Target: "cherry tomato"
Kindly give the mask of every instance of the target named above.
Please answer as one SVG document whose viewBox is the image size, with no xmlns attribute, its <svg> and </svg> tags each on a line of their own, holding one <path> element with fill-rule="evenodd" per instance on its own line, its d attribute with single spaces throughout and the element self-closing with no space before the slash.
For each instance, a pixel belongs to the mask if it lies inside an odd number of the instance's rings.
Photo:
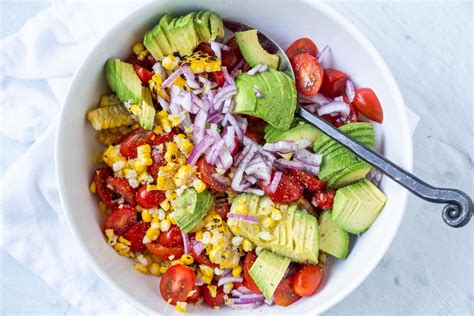
<svg viewBox="0 0 474 316">
<path fill-rule="evenodd" d="M 304 171 L 294 169 L 290 169 L 290 174 L 300 181 L 306 189 L 312 192 L 314 192 L 319 191 L 323 189 L 325 185 L 324 181 L 320 180 L 317 176 L 314 176 Z"/>
<path fill-rule="evenodd" d="M 263 137 L 261 135 L 250 129 L 248 129 L 245 131 L 245 135 L 250 138 L 257 143 L 262 143 L 263 141 Z"/>
<path fill-rule="evenodd" d="M 194 249 L 195 248 L 191 246 L 191 254 L 193 257 L 198 263 L 203 264 L 209 266 L 213 268 L 219 267 L 219 265 L 211 262 L 207 255 L 206 256 L 205 251 L 202 251 L 199 255 L 199 257 L 196 253 Z M 190 237 L 190 244 L 193 245 L 195 238 L 196 237 Z"/>
<path fill-rule="evenodd" d="M 208 305 L 212 307 L 214 307 L 219 306 L 223 304 L 225 299 L 224 298 L 225 295 L 223 291 L 222 286 L 218 287 L 217 288 L 217 292 L 215 297 L 213 297 L 207 285 L 204 285 L 202 289 L 202 294 L 204 302 Z"/>
<path fill-rule="evenodd" d="M 226 51 L 222 51 L 222 66 L 228 67 L 227 68 L 227 69 L 230 73 L 243 59 L 243 57 L 240 51 L 240 49 L 234 36 L 227 41 L 226 45 L 230 47 L 230 50 Z"/>
<path fill-rule="evenodd" d="M 135 64 L 134 67 L 134 69 L 140 79 L 142 83 L 143 84 L 148 85 L 148 83 L 152 78 L 154 74 L 153 72 L 148 70 L 144 68 L 139 65 Z"/>
<path fill-rule="evenodd" d="M 189 296 L 186 301 L 188 303 L 196 303 L 199 299 L 201 296 L 202 291 L 202 287 L 200 286 L 194 286 L 193 290 L 195 291 L 193 295 Z"/>
<path fill-rule="evenodd" d="M 217 85 L 217 86 L 221 87 L 224 85 L 225 81 L 225 79 L 222 71 L 215 71 L 217 72 L 213 72 L 209 73 L 210 79 L 210 80 L 215 82 Z"/>
<path fill-rule="evenodd" d="M 109 188 L 107 186 L 107 178 L 113 176 L 113 170 L 107 167 L 97 169 L 94 173 L 93 180 L 96 185 L 96 191 L 100 198 L 109 208 L 113 208 L 117 206 L 117 203 L 113 202 L 115 192 L 114 192 Z"/>
<path fill-rule="evenodd" d="M 283 306 L 288 306 L 292 304 L 301 298 L 293 289 L 292 286 L 292 277 L 287 277 L 281 281 L 276 289 L 274 293 L 274 301 L 276 305 Z"/>
<path fill-rule="evenodd" d="M 303 187 L 300 181 L 299 181 L 294 177 L 285 173 L 283 173 L 279 183 L 275 191 L 271 193 L 268 189 L 269 185 L 265 185 L 263 180 L 259 180 L 260 187 L 264 190 L 266 195 L 272 199 L 276 203 L 288 204 L 296 202 L 300 199 L 303 194 Z M 272 179 L 273 179 L 275 172 L 272 172 Z"/>
<path fill-rule="evenodd" d="M 215 56 L 215 54 L 213 50 L 211 48 L 209 43 L 208 43 L 202 42 L 204 43 L 200 43 L 195 50 L 196 51 L 201 51 L 211 56 Z"/>
<path fill-rule="evenodd" d="M 131 242 L 130 249 L 135 252 L 143 252 L 146 248 L 144 244 L 143 243 L 143 239 L 145 236 L 147 230 L 150 226 L 150 223 L 149 223 L 141 221 L 136 224 L 123 235 L 125 239 L 129 240 Z"/>
<path fill-rule="evenodd" d="M 179 134 L 175 131 L 173 130 L 168 133 L 164 134 L 156 135 L 155 139 L 153 141 L 153 145 L 157 146 L 161 144 L 165 144 L 167 142 L 173 141 L 175 135 Z"/>
<path fill-rule="evenodd" d="M 255 261 L 257 257 L 254 251 L 250 252 L 248 252 L 245 258 L 244 263 L 244 278 L 247 285 L 248 289 L 255 293 L 259 294 L 263 294 L 262 293 L 255 283 L 254 281 L 250 275 L 249 271 Z"/>
<path fill-rule="evenodd" d="M 142 145 L 151 143 L 152 139 L 153 139 L 154 135 L 153 131 L 148 131 L 141 128 L 137 128 L 126 135 L 119 140 L 120 145 L 120 153 L 128 159 L 132 159 L 137 157 L 137 147 Z"/>
<path fill-rule="evenodd" d="M 171 261 L 171 260 L 180 258 L 184 253 L 184 248 L 182 247 L 166 247 L 162 245 L 157 241 L 153 241 L 153 242 L 145 244 L 147 249 L 153 254 L 166 261 Z M 169 258 L 172 257 L 172 259 Z"/>
<path fill-rule="evenodd" d="M 114 233 L 118 236 L 120 236 L 126 232 L 134 226 L 137 222 L 137 216 L 134 208 L 129 205 L 125 204 L 117 207 L 111 213 L 106 220 L 104 224 L 104 231 L 108 229 L 113 229 Z"/>
<path fill-rule="evenodd" d="M 161 233 L 158 239 L 158 244 L 159 242 L 162 246 L 169 247 L 184 247 L 183 239 L 181 231 L 178 226 L 172 224 L 168 231 L 164 232 Z"/>
<path fill-rule="evenodd" d="M 184 265 L 179 264 L 170 267 L 162 276 L 160 282 L 160 291 L 164 300 L 175 306 L 178 301 L 185 302 L 188 298 L 189 292 L 193 290 L 195 282 L 195 276 L 194 271 L 190 268 Z"/>
<path fill-rule="evenodd" d="M 325 210 L 331 209 L 333 206 L 335 195 L 336 194 L 332 191 L 326 191 L 328 192 L 318 191 L 320 192 L 316 192 L 311 202 L 314 206 L 319 208 Z"/>
<path fill-rule="evenodd" d="M 347 75 L 343 72 L 332 68 L 324 69 L 324 73 L 321 87 L 319 92 L 325 96 L 331 98 L 333 98 L 344 95 L 345 93 L 347 79 Z"/>
<path fill-rule="evenodd" d="M 135 65 L 139 65 L 149 70 L 151 70 L 156 61 L 152 55 L 150 54 L 148 54 L 144 59 L 140 60 L 139 60 L 137 55 L 133 54 L 127 58 L 126 61 L 128 63 Z"/>
<path fill-rule="evenodd" d="M 368 88 L 357 88 L 355 91 L 355 95 L 354 99 L 352 103 L 361 113 L 369 119 L 376 122 L 381 123 L 383 122 L 383 112 L 382 107 L 375 93 L 372 89 Z"/>
<path fill-rule="evenodd" d="M 220 192 L 224 192 L 228 188 L 222 184 L 216 181 L 212 176 L 212 175 L 216 173 L 216 169 L 214 166 L 207 163 L 204 156 L 202 157 L 201 157 L 197 164 L 197 171 L 198 169 L 200 179 L 210 188 L 216 191 Z"/>
<path fill-rule="evenodd" d="M 230 210 L 231 206 L 230 205 L 227 201 L 219 201 L 221 202 L 216 202 L 216 212 L 225 222 L 227 219 L 227 215 Z"/>
<path fill-rule="evenodd" d="M 293 288 L 294 292 L 301 296 L 305 297 L 312 296 L 320 286 L 322 282 L 323 276 L 323 272 L 322 268 L 318 265 L 309 265 L 309 264 L 302 267 L 293 277 Z"/>
<path fill-rule="evenodd" d="M 296 87 L 299 92 L 303 94 L 308 96 L 312 96 L 316 95 L 320 88 L 323 80 L 323 69 L 315 57 L 308 54 L 298 54 L 291 60 L 293 69 L 295 73 L 296 81 Z"/>
<path fill-rule="evenodd" d="M 287 49 L 285 52 L 288 57 L 291 61 L 295 56 L 299 54 L 306 53 L 312 56 L 316 57 L 318 53 L 318 49 L 316 45 L 311 39 L 307 38 L 300 38 L 292 43 Z"/>
<path fill-rule="evenodd" d="M 136 190 L 132 188 L 127 179 L 115 177 L 109 177 L 106 182 L 108 186 L 112 186 L 113 187 L 113 191 L 117 192 L 124 200 L 133 206 L 136 205 L 136 201 L 135 197 L 136 193 Z"/>
<path fill-rule="evenodd" d="M 148 209 L 156 207 L 167 198 L 164 192 L 158 190 L 148 191 L 146 185 L 142 185 L 139 189 L 137 193 L 137 201 L 140 206 L 146 209 Z"/>
</svg>

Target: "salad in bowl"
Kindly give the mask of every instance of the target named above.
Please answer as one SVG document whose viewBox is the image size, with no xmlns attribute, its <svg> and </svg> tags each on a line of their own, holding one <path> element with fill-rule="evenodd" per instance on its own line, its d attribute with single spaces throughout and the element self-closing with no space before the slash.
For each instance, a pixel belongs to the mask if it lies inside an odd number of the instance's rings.
<svg viewBox="0 0 474 316">
<path fill-rule="evenodd" d="M 375 149 L 375 133 L 371 120 L 382 124 L 383 112 L 375 92 L 369 88 L 355 88 L 348 75 L 341 70 L 323 67 L 321 62 L 329 52 L 327 46 L 320 50 L 310 38 L 299 38 L 285 50 L 295 74 L 279 71 L 280 57 L 263 48 L 256 29 L 231 32 L 225 28 L 221 16 L 211 11 L 198 11 L 179 16 L 166 15 L 136 43 L 131 43 L 131 54 L 125 61 L 112 57 L 105 62 L 105 77 L 112 92 L 101 96 L 97 107 L 87 112 L 87 118 L 97 133 L 97 141 L 104 146 L 90 184 L 90 191 L 98 197 L 98 211 L 105 213 L 102 230 L 107 243 L 120 255 L 131 258 L 131 268 L 156 279 L 163 299 L 180 311 L 186 311 L 187 304 L 202 304 L 214 308 L 225 306 L 236 309 L 255 308 L 262 304 L 288 306 L 305 297 L 317 295 L 327 268 L 325 264 L 328 255 L 343 260 L 349 255 L 349 234 L 359 235 L 369 229 L 388 200 L 380 189 L 372 167 L 316 128 L 295 117 L 296 107 L 301 106 L 321 117 L 364 145 Z"/>
</svg>

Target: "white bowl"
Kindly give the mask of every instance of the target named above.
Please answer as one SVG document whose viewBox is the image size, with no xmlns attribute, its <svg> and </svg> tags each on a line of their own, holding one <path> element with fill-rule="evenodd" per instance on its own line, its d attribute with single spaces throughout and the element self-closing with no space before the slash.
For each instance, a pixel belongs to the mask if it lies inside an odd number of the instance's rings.
<svg viewBox="0 0 474 316">
<path fill-rule="evenodd" d="M 396 83 L 386 64 L 372 45 L 354 26 L 338 13 L 321 3 L 297 1 L 275 1 L 270 5 L 265 0 L 227 1 L 157 1 L 140 8 L 122 21 L 97 43 L 74 76 L 62 110 L 56 146 L 57 172 L 61 201 L 72 230 L 96 271 L 111 287 L 116 289 L 134 306 L 148 313 L 170 314 L 175 310 L 160 297 L 158 278 L 144 276 L 134 271 L 130 260 L 116 254 L 105 242 L 101 230 L 104 217 L 98 210 L 95 197 L 87 190 L 94 168 L 90 158 L 101 149 L 95 139 L 95 132 L 85 118 L 87 111 L 96 106 L 99 96 L 108 90 L 104 74 L 104 64 L 108 57 L 126 57 L 132 44 L 142 39 L 143 34 L 153 26 L 165 12 L 179 14 L 198 9 L 206 8 L 214 11 L 226 18 L 236 20 L 255 27 L 275 39 L 283 48 L 302 35 L 311 38 L 321 47 L 329 43 L 334 67 L 346 71 L 357 85 L 370 87 L 375 90 L 383 106 L 385 119 L 383 125 L 377 127 L 383 136 L 379 139 L 385 156 L 407 170 L 412 170 L 412 142 L 408 127 L 404 103 Z M 265 306 L 250 312 L 262 314 L 270 312 L 274 315 L 288 313 L 313 315 L 325 311 L 353 291 L 372 271 L 386 252 L 398 228 L 404 213 L 407 192 L 384 176 L 381 187 L 389 199 L 381 214 L 369 231 L 355 239 L 349 257 L 342 261 L 331 260 L 325 276 L 324 284 L 318 294 L 301 300 L 287 308 Z M 228 308 L 213 310 L 203 307 L 192 307 L 194 314 L 207 315 L 211 314 L 224 315 L 243 313 Z"/>
</svg>

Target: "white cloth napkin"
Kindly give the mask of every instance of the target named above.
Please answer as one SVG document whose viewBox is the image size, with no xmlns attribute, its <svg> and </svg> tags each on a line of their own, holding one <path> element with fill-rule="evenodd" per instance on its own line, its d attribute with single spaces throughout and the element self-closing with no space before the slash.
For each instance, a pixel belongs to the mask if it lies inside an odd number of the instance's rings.
<svg viewBox="0 0 474 316">
<path fill-rule="evenodd" d="M 0 41 L 0 60 L 2 89 L 0 115 L 0 132 L 9 139 L 9 148 L 2 148 L 2 163 L 10 161 L 9 153 L 15 152 L 16 148 L 30 146 L 24 155 L 10 166 L 2 179 L 0 196 L 1 206 L 1 246 L 18 261 L 40 276 L 44 281 L 85 314 L 137 314 L 137 310 L 121 298 L 100 279 L 85 260 L 67 225 L 59 202 L 54 165 L 54 145 L 58 114 L 72 75 L 95 42 L 123 17 L 148 1 L 98 1 L 72 0 L 63 2 L 53 1 L 51 6 L 28 21 L 19 32 Z M 418 122 L 418 116 L 408 110 L 412 133 Z M 43 80 L 43 84 L 31 80 Z"/>
</svg>

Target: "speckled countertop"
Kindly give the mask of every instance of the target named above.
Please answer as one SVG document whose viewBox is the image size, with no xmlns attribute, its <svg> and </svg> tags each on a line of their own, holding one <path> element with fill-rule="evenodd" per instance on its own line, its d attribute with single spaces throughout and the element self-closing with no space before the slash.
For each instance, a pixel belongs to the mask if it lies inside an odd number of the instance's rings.
<svg viewBox="0 0 474 316">
<path fill-rule="evenodd" d="M 473 154 L 474 150 L 473 117 L 474 98 L 473 93 L 473 24 L 474 14 L 472 1 L 411 1 L 355 2 L 327 1 L 356 25 L 376 47 L 384 58 L 395 76 L 407 105 L 420 116 L 420 122 L 414 136 L 414 173 L 431 184 L 462 189 L 473 197 Z M 474 314 L 474 224 L 458 230 L 447 227 L 440 218 L 441 206 L 426 203 L 410 195 L 405 216 L 399 231 L 385 257 L 363 284 L 327 314 Z M 2 250 L 0 254 L 1 281 L 0 302 L 2 314 L 77 314 L 77 310 L 47 286 L 41 279 L 19 264 Z M 27 1 L 7 0 L 2 2 L 2 37 L 14 32 L 29 18 L 48 5 L 46 0 Z M 2 148 L 8 148 L 8 140 L 1 137 Z M 2 161 L 2 175 L 10 162 Z"/>
</svg>

